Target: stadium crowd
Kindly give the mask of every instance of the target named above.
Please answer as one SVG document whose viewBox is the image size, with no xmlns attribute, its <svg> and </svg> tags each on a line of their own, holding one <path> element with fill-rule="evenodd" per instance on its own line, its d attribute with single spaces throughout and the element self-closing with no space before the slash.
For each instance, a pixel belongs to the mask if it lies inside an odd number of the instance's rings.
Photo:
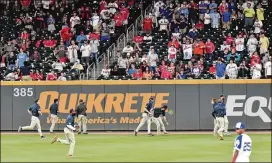
<svg viewBox="0 0 272 163">
<path fill-rule="evenodd" d="M 58 80 L 62 81 L 69 80 L 78 80 L 81 73 L 88 71 L 89 65 L 93 63 L 97 65 L 100 60 L 99 56 L 113 43 L 120 34 L 124 33 L 126 29 L 141 12 L 140 5 L 141 0 L 0 0 L 0 57 L 1 61 L 0 70 L 0 80 L 20 81 L 41 80 Z"/>
<path fill-rule="evenodd" d="M 272 50 L 271 46 L 272 32 L 272 11 L 268 8 L 272 8 L 272 2 L 267 0 L 202 0 L 198 1 L 190 0 L 177 0 L 173 1 L 167 0 L 157 0 L 154 4 L 154 10 L 146 16 L 143 21 L 142 29 L 130 44 L 129 42 L 124 49 L 120 49 L 117 53 L 119 59 L 112 65 L 106 65 L 102 71 L 99 79 L 130 79 L 139 80 L 143 79 L 147 80 L 154 79 L 240 79 L 252 79 L 271 78 L 271 58 Z"/>
</svg>

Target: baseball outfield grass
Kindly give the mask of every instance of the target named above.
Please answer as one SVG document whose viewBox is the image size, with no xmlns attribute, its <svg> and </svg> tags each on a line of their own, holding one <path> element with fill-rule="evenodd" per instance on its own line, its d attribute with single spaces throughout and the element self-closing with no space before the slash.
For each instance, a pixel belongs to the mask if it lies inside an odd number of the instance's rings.
<svg viewBox="0 0 272 163">
<path fill-rule="evenodd" d="M 143 135 L 139 135 L 137 136 L 125 134 L 126 135 L 106 134 L 76 135 L 75 157 L 71 158 L 65 158 L 69 148 L 69 145 L 64 145 L 57 142 L 51 145 L 50 142 L 54 135 L 47 135 L 47 140 L 41 140 L 38 135 L 30 134 L 1 134 L 1 161 L 4 162 L 183 162 L 187 161 L 204 162 L 230 162 L 232 157 L 232 153 L 235 135 L 225 137 L 224 141 L 217 140 L 212 134 L 205 134 L 201 135 L 197 134 L 189 135 L 183 134 L 165 135 L 150 137 Z M 253 142 L 252 148 L 251 162 L 271 162 L 271 134 L 249 134 Z M 64 138 L 64 134 L 57 134 L 60 138 Z"/>
</svg>

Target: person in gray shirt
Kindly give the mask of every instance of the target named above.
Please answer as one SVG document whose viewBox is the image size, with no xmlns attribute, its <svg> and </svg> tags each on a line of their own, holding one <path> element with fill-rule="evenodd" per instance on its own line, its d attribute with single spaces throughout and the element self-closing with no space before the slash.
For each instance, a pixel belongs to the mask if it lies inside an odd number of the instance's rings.
<svg viewBox="0 0 272 163">
<path fill-rule="evenodd" d="M 148 63 L 150 67 L 150 69 L 153 73 L 154 72 L 157 66 L 158 56 L 159 55 L 155 54 L 154 47 L 151 47 L 149 52 L 148 55 Z"/>
<path fill-rule="evenodd" d="M 88 121 L 86 116 L 88 115 L 86 114 L 87 108 L 85 102 L 81 99 L 79 100 L 79 104 L 76 109 L 76 113 L 78 117 L 78 124 L 79 128 L 78 130 L 78 134 L 81 134 L 81 128 L 83 128 L 83 134 L 88 134 L 87 131 L 87 121 Z"/>
<path fill-rule="evenodd" d="M 92 55 L 94 60 L 95 60 L 96 65 L 98 65 L 98 56 L 97 58 L 98 54 L 98 48 L 100 44 L 99 43 L 99 39 L 98 41 L 96 37 L 92 37 L 92 40 L 90 40 L 91 52 Z"/>
<path fill-rule="evenodd" d="M 126 54 L 124 54 L 120 57 L 119 57 L 118 61 L 119 71 L 118 69 L 119 73 L 120 76 L 125 76 L 126 74 L 126 69 L 128 68 L 129 62 L 126 56 Z"/>
</svg>

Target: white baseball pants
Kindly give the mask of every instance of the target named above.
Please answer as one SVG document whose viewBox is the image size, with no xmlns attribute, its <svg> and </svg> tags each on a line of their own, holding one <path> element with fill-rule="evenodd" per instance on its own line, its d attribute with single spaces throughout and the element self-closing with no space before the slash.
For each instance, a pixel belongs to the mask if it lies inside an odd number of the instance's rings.
<svg viewBox="0 0 272 163">
<path fill-rule="evenodd" d="M 224 117 L 216 117 L 217 122 L 219 126 L 218 134 L 222 137 L 223 137 L 224 125 Z"/>
<path fill-rule="evenodd" d="M 151 132 L 151 118 L 147 113 L 143 113 L 142 116 L 141 122 L 140 123 L 136 129 L 135 131 L 138 132 L 145 123 L 147 122 L 147 126 L 148 134 L 152 133 Z"/>
<path fill-rule="evenodd" d="M 158 120 L 160 124 L 160 126 L 164 133 L 166 133 L 166 129 L 161 116 L 158 118 Z"/>
<path fill-rule="evenodd" d="M 160 123 L 159 119 L 160 117 L 157 118 L 153 117 L 152 116 L 152 121 L 156 124 L 157 128 L 157 135 L 160 135 Z"/>
<path fill-rule="evenodd" d="M 70 146 L 69 150 L 68 155 L 73 155 L 75 146 L 75 138 L 74 133 L 70 128 L 69 130 L 66 126 L 64 129 L 65 137 L 67 139 L 63 140 L 65 139 L 59 139 L 58 137 L 57 141 L 63 144 L 65 144 L 70 145 Z"/>
<path fill-rule="evenodd" d="M 41 125 L 40 126 L 40 121 L 38 117 L 32 116 L 31 118 L 31 122 L 30 126 L 26 126 L 22 127 L 22 130 L 33 130 L 36 125 L 38 132 L 40 135 L 41 136 L 42 136 Z"/>
<path fill-rule="evenodd" d="M 52 114 L 50 115 L 51 119 L 51 123 L 50 132 L 53 132 L 55 127 L 55 125 L 58 119 L 57 115 Z"/>
<path fill-rule="evenodd" d="M 228 127 L 229 123 L 228 118 L 225 114 L 224 119 L 224 132 L 228 132 Z"/>
<path fill-rule="evenodd" d="M 87 133 L 87 119 L 85 115 L 79 115 L 78 118 L 78 125 L 79 127 L 78 132 L 82 132 L 81 131 L 83 127 L 83 133 Z"/>
</svg>

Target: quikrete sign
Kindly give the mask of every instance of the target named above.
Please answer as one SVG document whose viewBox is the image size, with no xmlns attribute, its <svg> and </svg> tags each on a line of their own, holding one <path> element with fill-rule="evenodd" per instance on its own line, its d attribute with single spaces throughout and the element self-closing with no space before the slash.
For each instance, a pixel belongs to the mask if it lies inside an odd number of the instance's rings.
<svg viewBox="0 0 272 163">
<path fill-rule="evenodd" d="M 145 108 L 146 103 L 148 103 L 150 97 L 155 97 L 155 102 L 154 107 L 158 107 L 164 104 L 168 104 L 168 98 L 170 94 L 168 93 L 92 93 L 88 94 L 78 93 L 60 93 L 56 91 L 47 91 L 40 93 L 40 101 L 41 111 L 48 114 L 51 103 L 52 105 L 55 98 L 59 99 L 59 113 L 68 113 L 70 108 L 76 108 L 80 99 L 86 102 L 87 108 L 87 113 L 136 113 L 143 112 Z"/>
</svg>

